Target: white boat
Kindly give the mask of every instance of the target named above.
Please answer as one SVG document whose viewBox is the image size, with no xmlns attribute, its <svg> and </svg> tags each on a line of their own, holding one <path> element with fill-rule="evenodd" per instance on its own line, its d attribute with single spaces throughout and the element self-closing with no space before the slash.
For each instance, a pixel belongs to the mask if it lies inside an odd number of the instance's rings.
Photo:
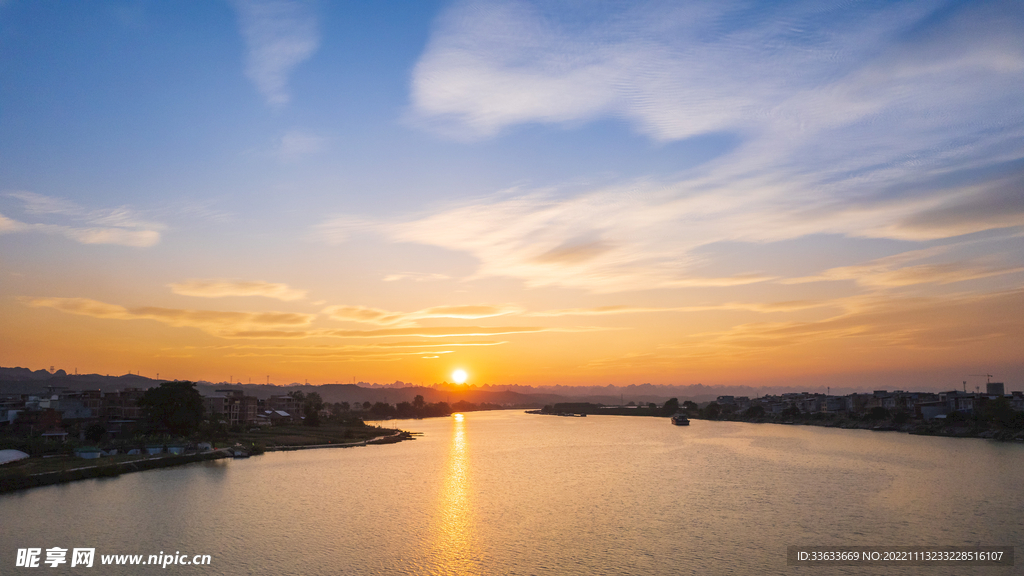
<svg viewBox="0 0 1024 576">
<path fill-rule="evenodd" d="M 671 417 L 671 420 L 674 425 L 681 426 L 688 426 L 690 423 L 689 419 L 682 413 L 677 413 Z"/>
</svg>

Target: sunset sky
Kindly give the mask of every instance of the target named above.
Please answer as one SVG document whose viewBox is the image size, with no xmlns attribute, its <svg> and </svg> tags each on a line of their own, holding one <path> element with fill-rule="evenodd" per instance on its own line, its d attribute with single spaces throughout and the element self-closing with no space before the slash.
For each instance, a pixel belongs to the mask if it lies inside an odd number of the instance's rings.
<svg viewBox="0 0 1024 576">
<path fill-rule="evenodd" d="M 1024 389 L 1024 12 L 1019 1 L 797 2 L 228 2 L 3 0 L 0 8 L 0 365 L 213 381 L 436 383 L 462 368 L 471 384 L 729 384 L 938 389 L 984 384 L 986 372 L 1013 389 Z"/>
</svg>

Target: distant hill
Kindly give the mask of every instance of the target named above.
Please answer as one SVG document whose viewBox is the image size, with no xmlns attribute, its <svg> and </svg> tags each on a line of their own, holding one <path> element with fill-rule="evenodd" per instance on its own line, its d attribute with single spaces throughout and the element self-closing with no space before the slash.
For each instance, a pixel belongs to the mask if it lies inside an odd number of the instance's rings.
<svg viewBox="0 0 1024 576">
<path fill-rule="evenodd" d="M 789 392 L 825 392 L 827 387 L 807 388 L 766 387 L 756 388 L 748 386 L 662 385 L 645 384 L 622 386 L 535 386 L 507 385 L 459 386 L 443 384 L 438 388 L 419 386 L 398 382 L 382 386 L 364 383 L 311 385 L 233 384 L 198 381 L 197 386 L 202 394 L 209 395 L 223 389 L 242 390 L 248 395 L 264 399 L 277 394 L 286 394 L 291 391 L 318 392 L 326 402 L 387 402 L 393 404 L 405 401 L 411 402 L 416 395 L 422 395 L 427 403 L 449 401 L 453 403 L 462 400 L 478 404 L 484 402 L 507 405 L 538 406 L 560 402 L 585 402 L 615 405 L 631 402 L 642 404 L 652 402 L 661 404 L 670 398 L 703 402 L 716 399 L 720 395 L 748 396 L 752 397 Z M 16 394 L 43 393 L 50 386 L 79 390 L 86 389 L 112 391 L 131 387 L 146 389 L 166 381 L 129 374 L 115 376 L 96 374 L 67 374 L 63 369 L 52 372 L 19 367 L 11 368 L 0 367 L 0 394 Z M 863 390 L 832 388 L 832 394 L 845 394 Z"/>
<path fill-rule="evenodd" d="M 68 374 L 63 370 L 57 370 L 52 373 L 46 370 L 33 371 L 29 369 L 18 367 L 12 368 L 0 367 L 0 394 L 23 394 L 44 392 L 47 387 L 60 387 L 72 390 L 98 389 L 107 392 L 131 387 L 146 389 L 166 380 L 157 380 L 132 374 L 116 376 L 93 374 Z"/>
</svg>

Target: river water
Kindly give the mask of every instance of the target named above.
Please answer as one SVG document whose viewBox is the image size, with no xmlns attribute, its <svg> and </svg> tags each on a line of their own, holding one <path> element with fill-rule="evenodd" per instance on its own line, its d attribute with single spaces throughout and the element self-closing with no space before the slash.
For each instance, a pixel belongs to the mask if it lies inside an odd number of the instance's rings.
<svg viewBox="0 0 1024 576">
<path fill-rule="evenodd" d="M 0 495 L 0 573 L 53 574 L 557 574 L 986 574 L 1024 574 L 1024 556 L 1012 567 L 787 567 L 786 546 L 1014 545 L 1024 555 L 1024 446 L 983 440 L 924 437 L 893 433 L 776 425 L 697 421 L 679 428 L 662 418 L 599 416 L 567 418 L 506 411 L 469 413 L 461 417 L 391 422 L 422 434 L 417 440 L 390 445 L 274 453 L 243 460 L 208 462 Z M 175 554 L 212 556 L 206 566 L 99 566 L 101 554 Z M 30 547 L 69 549 L 67 565 L 14 568 L 17 549 Z M 72 549 L 96 548 L 94 568 L 70 567 Z"/>
</svg>

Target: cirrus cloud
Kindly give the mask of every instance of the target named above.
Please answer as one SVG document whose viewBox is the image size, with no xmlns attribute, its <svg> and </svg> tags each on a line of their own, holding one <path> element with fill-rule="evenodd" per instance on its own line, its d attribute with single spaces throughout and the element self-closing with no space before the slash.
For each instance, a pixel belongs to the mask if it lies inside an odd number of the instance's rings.
<svg viewBox="0 0 1024 576">
<path fill-rule="evenodd" d="M 522 309 L 515 306 L 470 305 L 442 306 L 433 307 L 412 312 L 396 312 L 360 306 L 346 306 L 341 305 L 326 307 L 322 312 L 335 320 L 350 321 L 383 325 L 401 324 L 406 325 L 415 325 L 416 320 L 449 318 L 454 319 L 479 319 L 521 313 Z"/>
<path fill-rule="evenodd" d="M 671 142 L 713 133 L 733 134 L 741 144 L 722 156 L 673 176 L 594 186 L 585 192 L 548 188 L 513 190 L 404 218 L 376 222 L 342 214 L 317 226 L 317 236 L 340 243 L 357 234 L 378 233 L 390 241 L 425 244 L 470 254 L 481 262 L 476 275 L 520 278 L 528 287 L 561 286 L 599 292 L 733 284 L 769 280 L 776 275 L 753 269 L 730 279 L 698 277 L 697 248 L 717 242 L 771 242 L 823 234 L 922 242 L 1024 225 L 1024 125 L 1019 96 L 1024 74 L 1024 14 L 1013 1 L 916 0 L 885 4 L 798 2 L 770 4 L 739 0 L 730 2 L 591 4 L 582 19 L 579 5 L 570 2 L 470 1 L 454 3 L 438 21 L 412 75 L 411 108 L 415 120 L 441 133 L 465 139 L 491 138 L 514 126 L 535 123 L 577 127 L 589 121 L 617 117 L 657 142 Z"/>
<path fill-rule="evenodd" d="M 288 75 L 293 68 L 313 55 L 319 46 L 319 33 L 316 19 L 312 11 L 312 3 L 293 0 L 232 0 L 238 14 L 241 31 L 246 42 L 247 52 L 246 74 L 271 105 L 282 106 L 290 100 L 287 85 Z"/>
<path fill-rule="evenodd" d="M 161 240 L 161 231 L 167 227 L 162 224 L 144 219 L 136 212 L 124 206 L 112 209 L 87 209 L 71 201 L 26 191 L 5 193 L 5 197 L 17 200 L 26 219 L 49 220 L 40 222 L 27 222 L 16 220 L 0 214 L 0 234 L 33 232 L 63 236 L 83 244 L 108 244 L 144 248 L 156 245 Z"/>
<path fill-rule="evenodd" d="M 169 285 L 174 293 L 182 295 L 210 298 L 236 296 L 262 296 L 287 301 L 293 301 L 305 299 L 308 291 L 291 288 L 286 284 L 261 281 L 253 281 L 218 279 L 194 279 L 179 283 L 173 283 Z"/>
<path fill-rule="evenodd" d="M 51 308 L 67 313 L 104 319 L 125 320 L 153 320 L 176 327 L 195 327 L 219 336 L 239 331 L 272 328 L 297 328 L 310 325 L 315 316 L 310 314 L 279 312 L 241 312 L 182 309 L 148 306 L 130 308 L 85 298 L 30 298 L 25 300 L 26 304 L 33 307 Z"/>
</svg>

